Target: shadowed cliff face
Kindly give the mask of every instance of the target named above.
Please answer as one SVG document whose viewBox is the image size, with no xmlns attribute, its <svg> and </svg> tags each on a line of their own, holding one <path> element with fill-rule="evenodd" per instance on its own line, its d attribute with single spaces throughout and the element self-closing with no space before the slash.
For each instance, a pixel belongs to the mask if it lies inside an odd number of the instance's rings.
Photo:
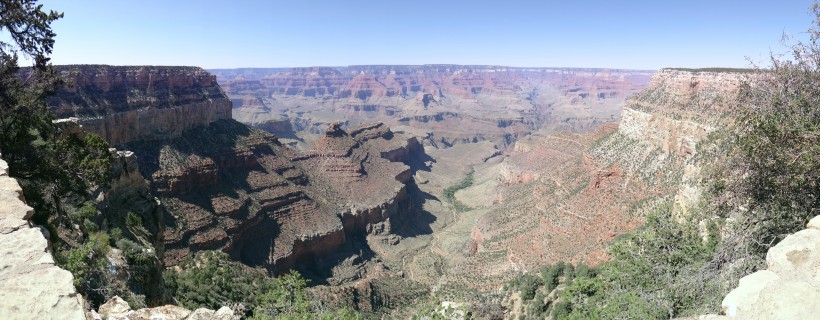
<svg viewBox="0 0 820 320">
<path fill-rule="evenodd" d="M 56 67 L 64 82 L 55 96 L 49 98 L 47 102 L 58 118 L 77 117 L 85 131 L 97 133 L 113 145 L 142 140 L 155 140 L 178 137 L 186 130 L 207 124 L 220 119 L 231 119 L 230 101 L 218 85 L 214 76 L 199 67 L 166 67 L 146 66 L 132 67 L 97 65 L 73 65 Z"/>
<path fill-rule="evenodd" d="M 394 134 L 381 123 L 351 129 L 349 133 L 334 127 L 311 150 L 300 152 L 281 145 L 275 136 L 230 120 L 220 120 L 209 125 L 184 132 L 179 138 L 128 143 L 127 147 L 139 155 L 141 172 L 149 179 L 153 191 L 167 208 L 164 262 L 170 267 L 198 250 L 222 250 L 248 265 L 267 268 L 276 274 L 295 267 L 320 280 L 343 276 L 337 272 L 358 272 L 370 252 L 364 240 L 367 235 L 389 237 L 391 218 L 401 214 L 402 203 L 407 202 L 406 185 L 410 178 L 410 167 L 397 161 L 407 161 L 412 153 L 423 152 L 415 139 Z M 348 270 L 336 271 L 330 270 L 340 262 L 349 259 L 360 260 Z"/>
<path fill-rule="evenodd" d="M 420 138 L 423 144 L 443 148 L 458 144 L 489 140 L 499 147 L 504 147 L 521 137 L 543 128 L 561 131 L 584 131 L 601 123 L 617 120 L 625 99 L 646 86 L 652 71 L 592 69 L 525 68 L 492 66 L 423 65 L 419 66 L 355 66 L 334 68 L 250 69 L 212 70 L 233 101 L 234 119 L 282 135 L 294 133 L 285 126 L 269 124 L 289 121 L 301 141 L 309 141 L 333 121 L 344 119 L 350 124 L 378 121 L 386 123 L 396 130 L 410 133 Z"/>
</svg>

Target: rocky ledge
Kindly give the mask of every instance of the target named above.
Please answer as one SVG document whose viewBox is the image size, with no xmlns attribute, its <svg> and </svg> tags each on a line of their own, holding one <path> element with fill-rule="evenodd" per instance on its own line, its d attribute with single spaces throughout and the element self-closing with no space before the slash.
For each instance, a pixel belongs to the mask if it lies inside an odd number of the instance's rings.
<svg viewBox="0 0 820 320">
<path fill-rule="evenodd" d="M 82 302 L 73 285 L 73 277 L 69 271 L 57 267 L 51 253 L 46 230 L 32 225 L 29 220 L 35 211 L 25 203 L 21 187 L 16 180 L 8 176 L 8 164 L 0 159 L 0 313 L 3 319 L 84 319 L 85 315 Z"/>
<path fill-rule="evenodd" d="M 97 65 L 71 65 L 56 67 L 64 82 L 56 95 L 47 99 L 48 105 L 59 118 L 75 118 L 84 131 L 97 133 L 113 146 L 140 140 L 156 140 L 179 137 L 184 131 L 220 120 L 231 118 L 231 102 L 216 82 L 216 77 L 199 67 L 119 66 Z"/>
<path fill-rule="evenodd" d="M 820 275 L 820 215 L 809 221 L 806 229 L 790 235 L 768 251 L 766 259 L 768 269 L 758 271 L 740 279 L 738 286 L 723 299 L 721 309 L 723 315 L 706 315 L 690 319 L 816 319 L 820 312 Z"/>
<path fill-rule="evenodd" d="M 199 308 L 193 311 L 187 309 L 179 306 L 172 305 L 168 305 L 151 308 L 144 308 L 132 310 L 128 303 L 118 296 L 115 296 L 104 304 L 100 306 L 99 311 L 91 312 L 91 318 L 100 320 L 104 319 L 111 320 L 152 320 L 156 319 L 171 320 L 237 320 L 242 317 L 234 314 L 233 310 L 227 307 L 223 307 L 216 311 L 204 308 Z"/>
</svg>

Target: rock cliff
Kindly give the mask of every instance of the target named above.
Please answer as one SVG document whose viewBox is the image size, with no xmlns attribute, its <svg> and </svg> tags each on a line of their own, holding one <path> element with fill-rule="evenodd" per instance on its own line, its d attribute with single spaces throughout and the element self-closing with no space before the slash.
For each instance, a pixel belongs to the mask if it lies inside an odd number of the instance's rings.
<svg viewBox="0 0 820 320">
<path fill-rule="evenodd" d="M 264 268 L 275 274 L 297 267 L 313 279 L 355 279 L 372 256 L 366 238 L 398 240 L 390 231 L 402 209 L 407 207 L 407 185 L 412 183 L 410 168 L 404 163 L 425 150 L 413 136 L 393 132 L 386 125 L 377 122 L 350 127 L 346 130 L 334 123 L 305 151 L 296 150 L 283 145 L 276 136 L 244 125 L 230 119 L 230 103 L 212 76 L 200 68 L 173 67 L 62 66 L 57 69 L 67 82 L 48 103 L 60 117 L 73 117 L 58 122 L 65 132 L 95 132 L 123 150 L 118 153 L 119 174 L 107 199 L 119 194 L 140 196 L 127 198 L 128 203 L 143 203 L 157 197 L 162 206 L 137 212 L 148 225 L 162 224 L 149 230 L 157 235 L 149 240 L 165 266 L 174 266 L 193 252 L 204 250 L 221 250 L 250 266 Z M 347 270 L 332 269 L 341 261 L 354 261 Z M 290 127 L 290 122 L 266 122 L 268 127 Z"/>
<path fill-rule="evenodd" d="M 655 147 L 685 163 L 685 165 L 674 202 L 675 210 L 679 213 L 686 213 L 700 200 L 701 190 L 697 184 L 700 179 L 700 162 L 696 155 L 698 144 L 706 140 L 711 132 L 722 126 L 733 126 L 732 108 L 736 106 L 737 95 L 743 82 L 749 80 L 752 74 L 740 70 L 722 71 L 662 69 L 652 77 L 648 87 L 628 100 L 624 107 L 618 130 L 620 134 Z"/>
<path fill-rule="evenodd" d="M 663 151 L 685 157 L 691 157 L 695 152 L 697 143 L 703 140 L 719 125 L 726 124 L 731 121 L 727 113 L 732 106 L 740 86 L 745 77 L 743 73 L 731 72 L 687 71 L 671 69 L 664 69 L 657 72 L 651 79 L 647 88 L 628 100 L 622 112 L 619 132 L 629 137 L 646 142 L 663 149 Z"/>
<path fill-rule="evenodd" d="M 29 220 L 35 211 L 24 202 L 22 190 L 16 180 L 8 176 L 8 167 L 5 161 L 0 160 L 0 315 L 5 319 L 84 319 L 85 315 L 82 302 L 73 285 L 73 277 L 71 273 L 56 266 L 48 240 L 47 232 L 44 228 L 33 226 Z"/>
<path fill-rule="evenodd" d="M 436 179 L 452 170 L 445 161 L 468 161 L 473 170 L 474 185 L 454 193 L 455 199 L 472 207 L 450 219 L 450 212 L 437 213 L 429 203 L 424 204 L 445 226 L 435 231 L 426 251 L 411 252 L 413 258 L 401 259 L 412 278 L 431 285 L 443 297 L 477 289 L 497 289 L 513 271 L 532 271 L 545 264 L 565 261 L 595 265 L 608 259 L 606 248 L 613 239 L 641 225 L 645 214 L 662 205 L 673 203 L 679 213 L 690 209 L 699 199 L 699 167 L 696 148 L 716 126 L 730 123 L 728 111 L 744 75 L 735 73 L 671 70 L 667 69 L 655 74 L 647 87 L 622 105 L 621 124 L 606 124 L 583 133 L 557 133 L 547 130 L 518 139 L 511 149 L 499 156 L 493 153 L 471 160 L 453 146 L 453 158 L 441 157 L 432 167 L 432 173 L 416 172 L 416 181 L 430 181 L 418 186 L 424 191 L 437 195 L 445 188 L 452 186 L 457 180 L 441 184 Z M 441 267 L 431 268 L 424 264 L 440 263 Z M 436 156 L 443 153 L 428 151 Z"/>
<path fill-rule="evenodd" d="M 217 120 L 231 118 L 231 104 L 217 83 L 215 76 L 198 67 L 166 67 L 148 66 L 134 67 L 98 65 L 73 65 L 69 66 L 58 66 L 57 70 L 64 81 L 57 94 L 46 101 L 59 119 L 75 117 L 85 131 L 97 133 L 113 146 L 140 140 L 157 140 L 178 137 L 186 130 L 205 125 Z"/>
</svg>

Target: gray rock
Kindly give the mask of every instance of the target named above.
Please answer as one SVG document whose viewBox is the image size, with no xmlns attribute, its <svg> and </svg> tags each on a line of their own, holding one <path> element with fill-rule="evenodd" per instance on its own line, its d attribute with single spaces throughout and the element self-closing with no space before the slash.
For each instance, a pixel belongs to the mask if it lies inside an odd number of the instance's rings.
<svg viewBox="0 0 820 320">
<path fill-rule="evenodd" d="M 214 315 L 215 311 L 210 309 L 204 308 L 198 308 L 192 312 L 186 320 L 209 320 L 214 318 Z"/>
<path fill-rule="evenodd" d="M 0 313 L 3 319 L 85 319 L 85 314 L 73 285 L 73 277 L 71 273 L 54 265 L 54 261 L 48 249 L 48 243 L 39 229 L 26 227 L 6 234 L 0 234 Z"/>
<path fill-rule="evenodd" d="M 808 282 L 799 280 L 791 280 L 789 281 L 779 281 L 768 286 L 751 305 L 751 310 L 740 310 L 737 315 L 736 319 L 769 319 L 773 320 L 780 319 L 786 320 L 795 319 L 817 319 L 820 315 L 820 288 L 810 285 Z"/>
</svg>

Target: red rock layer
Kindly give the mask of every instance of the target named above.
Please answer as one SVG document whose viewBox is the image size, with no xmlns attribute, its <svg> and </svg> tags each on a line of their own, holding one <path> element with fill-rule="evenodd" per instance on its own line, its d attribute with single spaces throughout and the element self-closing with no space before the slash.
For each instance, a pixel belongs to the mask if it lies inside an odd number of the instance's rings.
<svg viewBox="0 0 820 320">
<path fill-rule="evenodd" d="M 284 147 L 271 135 L 228 120 L 223 120 L 206 127 L 190 130 L 178 138 L 156 143 L 148 141 L 131 143 L 127 146 L 140 155 L 144 175 L 149 177 L 153 189 L 168 209 L 166 219 L 164 263 L 168 266 L 175 265 L 195 251 L 217 249 L 222 250 L 249 265 L 268 268 L 275 273 L 296 267 L 320 269 L 329 265 L 336 257 L 350 255 L 350 241 L 354 238 L 364 238 L 365 234 L 389 232 L 390 217 L 399 214 L 399 204 L 406 199 L 405 184 L 409 179 L 409 167 L 393 160 L 402 161 L 413 152 L 423 152 L 415 139 L 399 138 L 381 123 L 350 129 L 351 134 L 333 126 L 312 150 L 300 152 Z M 390 159 L 381 158 L 382 152 L 393 155 Z"/>
<path fill-rule="evenodd" d="M 48 104 L 59 118 L 78 117 L 85 131 L 97 133 L 113 145 L 117 145 L 139 140 L 157 140 L 179 137 L 184 131 L 211 123 L 217 120 L 231 118 L 231 103 L 218 84 L 215 76 L 198 67 L 115 66 L 99 65 L 73 65 L 56 67 L 64 82 L 56 95 L 48 99 Z"/>
</svg>

